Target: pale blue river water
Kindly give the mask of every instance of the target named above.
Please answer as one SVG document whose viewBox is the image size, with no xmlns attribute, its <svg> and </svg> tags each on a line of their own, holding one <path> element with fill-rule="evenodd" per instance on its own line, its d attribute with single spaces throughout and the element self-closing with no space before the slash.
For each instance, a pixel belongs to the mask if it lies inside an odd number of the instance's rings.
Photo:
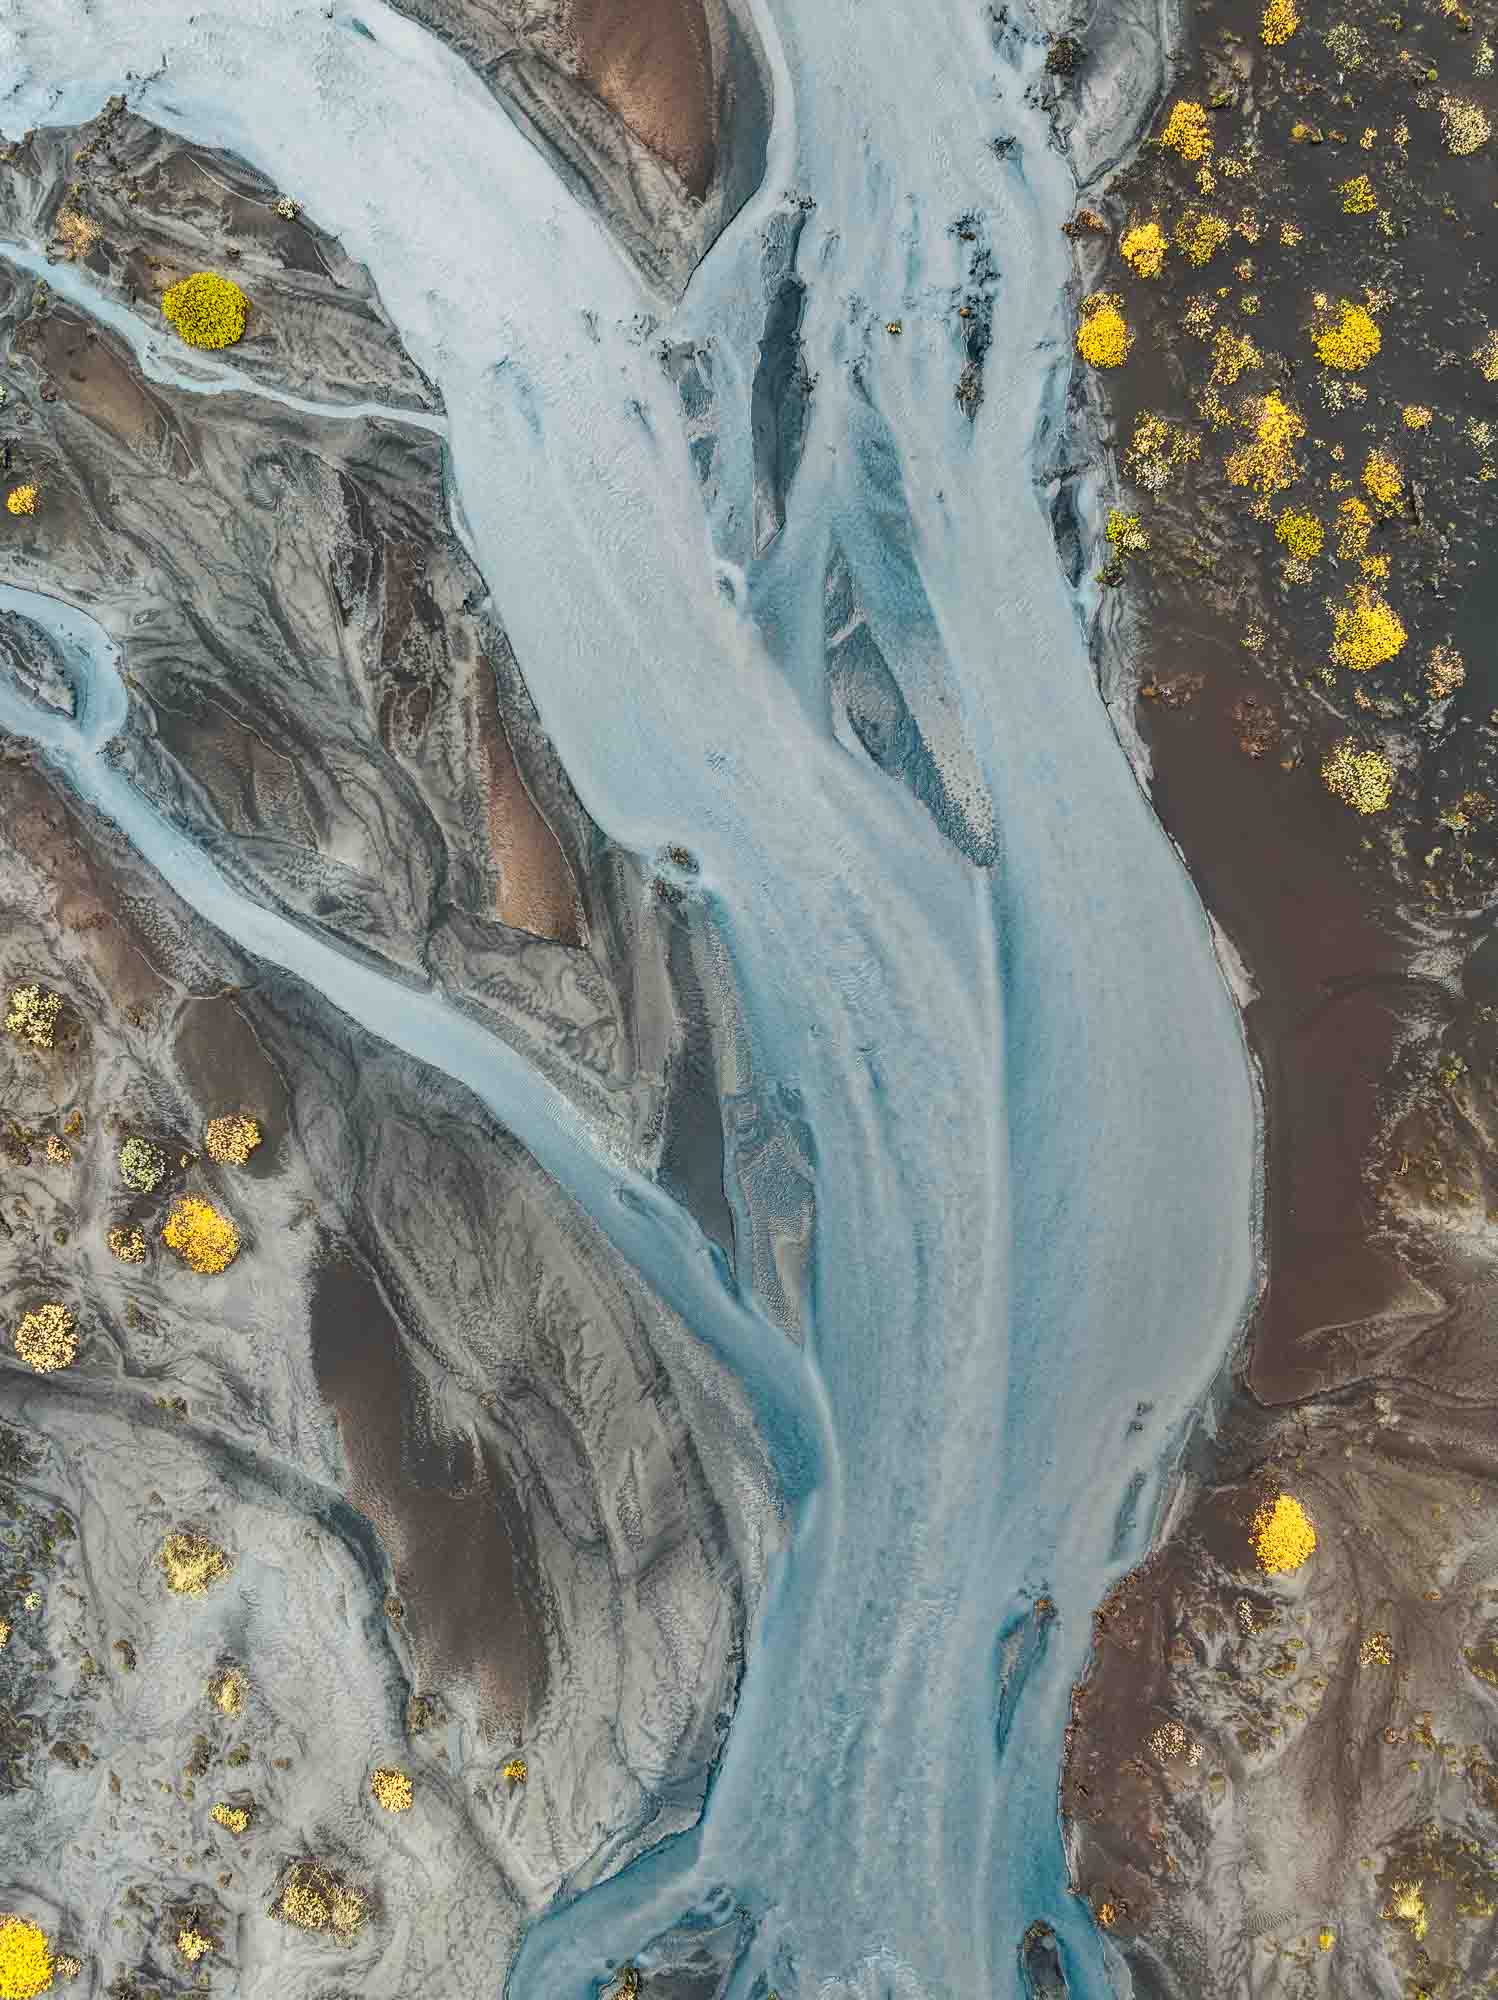
<svg viewBox="0 0 1498 2000">
<path fill-rule="evenodd" d="M 915 36 L 900 0 L 755 0 L 777 99 L 767 183 L 671 306 L 651 293 L 456 58 L 397 16 L 260 0 L 207 16 L 186 0 L 143 0 L 102 20 L 83 0 L 16 0 L 0 30 L 0 119 L 6 131 L 89 116 L 129 72 L 162 74 L 131 97 L 146 116 L 254 160 L 368 266 L 414 357 L 443 393 L 461 521 L 550 733 L 589 811 L 615 839 L 643 854 L 689 846 L 728 942 L 760 1092 L 791 1092 L 818 1159 L 810 1334 L 803 1351 L 775 1329 L 684 1214 L 607 1150 L 568 1104 L 498 1040 L 243 896 L 97 754 L 124 713 L 109 641 L 128 637 L 129 604 L 94 607 L 106 628 L 83 642 L 89 693 L 78 726 L 0 690 L 0 726 L 38 741 L 185 899 L 249 950 L 293 971 L 375 1032 L 467 1082 L 745 1383 L 791 1501 L 795 1533 L 757 1619 L 739 1708 L 700 1828 L 540 1919 L 509 1976 L 515 2000 L 578 2000 L 687 1912 L 741 1907 L 755 1926 L 736 1989 L 972 1997 L 1018 1990 L 1017 1944 L 1033 1918 L 1058 1928 L 1073 1994 L 1101 2000 L 1120 1971 L 1068 1887 L 1055 1800 L 1069 1688 L 1085 1659 L 1091 1608 L 1147 1541 L 1184 1431 L 1235 1335 L 1253 1280 L 1254 1108 L 1244 1044 L 1199 905 L 1111 733 L 1035 486 L 1036 436 L 1064 390 L 1067 171 L 1023 93 L 1044 52 L 1033 33 L 994 51 L 987 8 L 940 8 Z M 714 341 L 727 468 L 747 460 L 747 389 L 763 318 L 759 234 L 788 189 L 814 198 L 802 247 L 812 420 L 784 534 L 757 563 L 703 503 L 659 340 Z M 911 795 L 835 738 L 823 678 L 822 575 L 832 546 L 845 551 L 881 647 L 991 818 L 1001 860 L 975 869 Z M 986 402 L 972 425 L 956 407 L 953 321 L 960 216 L 979 215 L 1000 267 Z M 1006 1635 L 1044 1592 L 1058 1613 L 1021 1686 L 1003 1681 Z M 45 604 L 11 592 L 0 603 L 57 627 Z"/>
</svg>

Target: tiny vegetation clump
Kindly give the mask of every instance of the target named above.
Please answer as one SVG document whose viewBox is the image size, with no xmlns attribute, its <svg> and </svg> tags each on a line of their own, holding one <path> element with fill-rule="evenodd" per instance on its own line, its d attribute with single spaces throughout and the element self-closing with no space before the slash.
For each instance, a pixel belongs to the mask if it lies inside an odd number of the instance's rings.
<svg viewBox="0 0 1498 2000">
<path fill-rule="evenodd" d="M 52 1986 L 55 1967 L 48 1939 L 39 1926 L 17 1915 L 0 1915 L 0 2000 L 33 2000 Z"/>
<path fill-rule="evenodd" d="M 1227 457 L 1226 473 L 1232 484 L 1252 488 L 1266 497 L 1291 485 L 1298 472 L 1293 448 L 1307 431 L 1303 418 L 1276 393 L 1272 392 L 1246 406 L 1246 421 L 1252 428 L 1248 442 Z"/>
<path fill-rule="evenodd" d="M 1315 1530 L 1302 1504 L 1290 1494 L 1279 1493 L 1272 1502 L 1266 1502 L 1257 1509 L 1252 1521 L 1251 1540 L 1259 1565 L 1267 1574 L 1293 1573 L 1306 1562 L 1317 1546 Z"/>
<path fill-rule="evenodd" d="M 182 1195 L 174 1204 L 163 1231 L 163 1240 L 195 1272 L 205 1275 L 221 1274 L 239 1255 L 241 1245 L 239 1233 L 233 1222 L 200 1196 Z"/>
<path fill-rule="evenodd" d="M 329 1933 L 340 1941 L 349 1941 L 357 1934 L 367 1915 L 365 1896 L 342 1881 L 330 1868 L 312 1859 L 292 1864 L 270 1913 L 283 1923 L 308 1932 Z"/>
<path fill-rule="evenodd" d="M 261 1143 L 262 1137 L 258 1124 L 247 1116 L 225 1115 L 210 1120 L 205 1131 L 205 1150 L 214 1161 L 220 1164 L 243 1166 Z"/>
<path fill-rule="evenodd" d="M 1366 308 L 1345 299 L 1340 303 L 1335 316 L 1328 319 L 1313 332 L 1313 346 L 1323 365 L 1345 371 L 1358 371 L 1377 355 L 1382 345 L 1380 329 Z"/>
<path fill-rule="evenodd" d="M 33 984 L 10 990 L 5 1021 L 6 1031 L 16 1039 L 41 1052 L 50 1051 L 55 1045 L 56 1030 L 63 1003 L 60 995 Z"/>
<path fill-rule="evenodd" d="M 1270 0 L 1263 12 L 1260 32 L 1262 41 L 1269 46 L 1278 46 L 1288 41 L 1300 27 L 1300 18 L 1293 0 Z"/>
<path fill-rule="evenodd" d="M 48 1302 L 25 1314 L 16 1329 L 13 1343 L 17 1355 L 37 1372 L 50 1372 L 70 1366 L 76 1356 L 79 1342 L 74 1317 L 61 1302 Z"/>
<path fill-rule="evenodd" d="M 222 1669 L 210 1679 L 207 1685 L 208 1698 L 225 1716 L 236 1717 L 243 1711 L 248 1688 L 247 1676 L 241 1668 L 231 1665 Z"/>
<path fill-rule="evenodd" d="M 188 345 L 208 349 L 220 349 L 240 341 L 245 331 L 248 301 L 244 292 L 233 280 L 202 270 L 178 282 L 164 293 L 160 309 Z"/>
<path fill-rule="evenodd" d="M 213 1821 L 235 1835 L 243 1835 L 248 1829 L 251 1822 L 251 1815 L 248 1809 L 219 1802 L 212 1807 L 210 1816 Z"/>
<path fill-rule="evenodd" d="M 159 1186 L 167 1171 L 167 1162 L 164 1152 L 153 1143 L 132 1134 L 121 1143 L 118 1159 L 120 1175 L 127 1186 L 140 1194 L 150 1194 Z"/>
<path fill-rule="evenodd" d="M 1286 507 L 1281 513 L 1275 525 L 1275 535 L 1295 560 L 1308 561 L 1320 555 L 1324 547 L 1325 531 L 1323 524 L 1312 513 Z"/>
<path fill-rule="evenodd" d="M 1213 344 L 1213 368 L 1209 383 L 1214 387 L 1234 385 L 1245 371 L 1262 365 L 1262 356 L 1249 335 L 1225 326 L 1217 329 Z"/>
<path fill-rule="evenodd" d="M 1426 687 L 1431 701 L 1443 700 L 1456 692 L 1465 683 L 1466 671 L 1463 656 L 1454 646 L 1443 642 L 1433 646 L 1426 663 Z"/>
<path fill-rule="evenodd" d="M 206 1536 L 194 1530 L 180 1529 L 169 1534 L 162 1543 L 156 1560 L 165 1577 L 168 1588 L 176 1595 L 198 1597 L 204 1596 L 211 1586 L 228 1576 L 232 1568 L 232 1560 L 223 1549 Z"/>
<path fill-rule="evenodd" d="M 1488 114 L 1476 103 L 1449 94 L 1442 97 L 1440 104 L 1442 131 L 1448 151 L 1453 155 L 1462 156 L 1474 153 L 1491 138 L 1492 126 Z"/>
<path fill-rule="evenodd" d="M 415 1796 L 412 1781 L 406 1772 L 396 1767 L 379 1767 L 371 1774 L 370 1791 L 376 1802 L 387 1812 L 396 1813 L 410 1810 Z"/>
<path fill-rule="evenodd" d="M 1157 277 L 1161 272 L 1167 251 L 1167 239 L 1158 222 L 1152 221 L 1135 226 L 1126 232 L 1120 241 L 1120 251 L 1124 260 L 1138 276 L 1149 279 Z"/>
<path fill-rule="evenodd" d="M 1337 192 L 1341 195 L 1343 213 L 1350 215 L 1361 215 L 1376 212 L 1377 199 L 1370 177 L 1366 174 L 1360 174 L 1338 185 Z"/>
<path fill-rule="evenodd" d="M 68 207 L 59 212 L 53 232 L 63 245 L 66 258 L 71 261 L 89 254 L 102 236 L 102 227 L 97 221 L 74 208 Z"/>
<path fill-rule="evenodd" d="M 1119 555 L 1144 554 L 1150 549 L 1149 535 L 1142 525 L 1138 514 L 1118 507 L 1110 507 L 1105 532 L 1108 541 Z"/>
<path fill-rule="evenodd" d="M 25 482 L 12 488 L 7 495 L 6 503 L 8 511 L 14 516 L 30 516 L 36 513 L 39 500 L 39 490 L 35 483 Z"/>
<path fill-rule="evenodd" d="M 1427 406 L 1416 404 L 1402 406 L 1400 413 L 1402 422 L 1407 429 L 1417 432 L 1423 431 L 1429 427 L 1433 419 L 1433 411 Z"/>
<path fill-rule="evenodd" d="M 502 1775 L 506 1783 L 512 1787 L 524 1785 L 528 1778 L 528 1767 L 525 1758 L 517 1755 L 509 1759 L 503 1767 Z"/>
<path fill-rule="evenodd" d="M 1213 142 L 1209 116 L 1201 103 L 1189 100 L 1178 100 L 1173 106 L 1159 142 L 1189 161 L 1201 161 L 1212 150 Z"/>
<path fill-rule="evenodd" d="M 1172 424 L 1157 414 L 1145 412 L 1137 419 L 1134 434 L 1123 456 L 1130 475 L 1137 483 L 1152 493 L 1160 493 L 1182 466 L 1200 457 L 1200 438 L 1185 427 Z"/>
<path fill-rule="evenodd" d="M 1472 358 L 1476 363 L 1484 379 L 1490 382 L 1498 382 L 1498 327 L 1488 331 Z"/>
<path fill-rule="evenodd" d="M 1336 610 L 1331 651 L 1333 663 L 1358 672 L 1368 671 L 1396 656 L 1406 644 L 1407 634 L 1404 625 L 1390 605 L 1365 584 L 1350 591 L 1348 602 Z"/>
<path fill-rule="evenodd" d="M 1403 493 L 1403 476 L 1398 464 L 1388 451 L 1376 448 L 1367 456 L 1362 477 L 1363 488 L 1384 512 L 1396 507 Z"/>
<path fill-rule="evenodd" d="M 1133 338 L 1122 312 L 1122 300 L 1117 294 L 1096 293 L 1083 300 L 1081 306 L 1082 318 L 1076 336 L 1077 351 L 1088 364 L 1096 368 L 1111 368 L 1121 365 L 1127 357 Z"/>
<path fill-rule="evenodd" d="M 1178 220 L 1173 233 L 1176 244 L 1194 266 L 1204 266 L 1231 236 L 1231 226 L 1223 216 L 1194 207 L 1186 210 Z"/>
<path fill-rule="evenodd" d="M 138 1227 L 114 1227 L 107 1232 L 107 1242 L 109 1250 L 119 1261 L 130 1264 L 144 1264 L 147 1256 L 147 1245 L 143 1231 Z"/>
<path fill-rule="evenodd" d="M 1322 764 L 1322 777 L 1328 791 L 1343 803 L 1364 815 L 1378 814 L 1388 808 L 1393 792 L 1393 767 L 1384 753 L 1376 749 L 1359 749 L 1352 739 L 1343 739 L 1334 746 Z"/>
<path fill-rule="evenodd" d="M 216 1948 L 213 1939 L 194 1924 L 185 1924 L 178 1929 L 175 1941 L 177 1952 L 190 1964 L 194 1964 Z"/>
</svg>

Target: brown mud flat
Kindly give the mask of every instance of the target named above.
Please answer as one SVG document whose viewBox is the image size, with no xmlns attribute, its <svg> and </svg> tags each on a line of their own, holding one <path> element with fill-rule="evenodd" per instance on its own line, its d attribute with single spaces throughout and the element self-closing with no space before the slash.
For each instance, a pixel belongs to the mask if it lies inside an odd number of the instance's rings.
<svg viewBox="0 0 1498 2000">
<path fill-rule="evenodd" d="M 1398 17 L 1307 11 L 1287 40 L 1265 41 L 1258 6 L 1204 2 L 1192 10 L 1189 47 L 1138 159 L 1071 225 L 1085 294 L 1116 299 L 1133 340 L 1124 364 L 1091 374 L 1113 432 L 1117 492 L 1100 643 L 1140 663 L 1112 698 L 1148 761 L 1150 797 L 1251 984 L 1243 1021 L 1264 1082 L 1266 1286 L 1160 1548 L 1098 1611 L 1092 1664 L 1076 1695 L 1062 1797 L 1076 1887 L 1125 1950 L 1141 1994 L 1466 1993 L 1488 1978 L 1498 1813 L 1491 1758 L 1498 1481 L 1498 994 L 1488 939 L 1498 890 L 1497 397 L 1489 372 L 1498 188 L 1491 138 L 1462 153 L 1450 143 L 1498 121 L 1492 55 L 1495 9 L 1435 5 Z M 1316 1531 L 1316 1551 L 1295 1570 L 1265 1572 L 1253 1544 L 1255 1512 L 1283 1492 L 1300 1502 Z M 1368 312 L 1381 340 L 1356 368 L 1330 365 L 1315 343 L 1348 302 Z M 1347 641 L 1369 604 L 1393 614 L 1402 643 L 1360 670 Z M 1323 775 L 1340 743 L 1379 777 L 1357 811 Z M 1248 458 L 1270 400 L 1299 420 L 1281 457 Z M 1189 158 L 1162 141 L 1183 101 L 1209 140 Z M 1164 258 L 1153 274 L 1130 266 L 1124 239 L 1153 222 Z"/>
</svg>

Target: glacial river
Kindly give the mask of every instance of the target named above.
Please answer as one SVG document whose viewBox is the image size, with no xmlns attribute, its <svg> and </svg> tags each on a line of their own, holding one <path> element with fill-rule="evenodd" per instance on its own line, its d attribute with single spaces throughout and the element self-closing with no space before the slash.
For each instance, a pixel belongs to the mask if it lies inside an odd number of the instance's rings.
<svg viewBox="0 0 1498 2000">
<path fill-rule="evenodd" d="M 1010 1995 L 1026 1924 L 1056 1926 L 1073 1994 L 1099 2000 L 1121 1974 L 1067 1883 L 1055 1799 L 1070 1684 L 1085 1660 L 1091 1608 L 1147 1540 L 1185 1428 L 1234 1336 L 1252 1282 L 1253 1104 L 1244 1046 L 1201 911 L 1110 730 L 1034 483 L 1034 439 L 1064 389 L 1067 172 L 1023 93 L 1043 54 L 1033 34 L 995 51 L 986 7 L 940 7 L 914 33 L 903 0 L 755 0 L 777 100 L 767 181 L 672 308 L 653 295 L 459 61 L 386 9 L 265 0 L 205 11 L 198 0 L 13 0 L 0 31 L 0 118 L 6 131 L 88 118 L 126 79 L 144 116 L 253 160 L 367 264 L 412 354 L 443 392 L 462 519 L 542 717 L 587 808 L 614 839 L 647 856 L 676 841 L 696 854 L 729 944 L 760 1093 L 793 1092 L 818 1160 L 810 1338 L 797 1349 L 666 1196 L 617 1162 L 563 1099 L 492 1036 L 245 898 L 98 754 L 124 717 L 112 635 L 23 592 L 0 600 L 54 629 L 87 688 L 76 724 L 0 688 L 0 728 L 37 740 L 189 903 L 250 951 L 297 974 L 370 1029 L 471 1085 L 745 1383 L 792 1502 L 795 1532 L 754 1628 L 742 1698 L 701 1827 L 537 1922 L 509 1976 L 514 2000 L 584 2000 L 602 1974 L 693 1910 L 742 1907 L 756 1926 L 734 1991 L 764 1975 L 784 1994 Z M 764 315 L 759 236 L 789 189 L 814 199 L 801 251 L 812 420 L 784 534 L 759 565 L 714 544 L 659 341 L 714 340 L 727 465 L 747 451 L 749 384 Z M 831 547 L 845 551 L 886 659 L 960 746 L 1001 853 L 991 870 L 964 860 L 911 795 L 834 737 L 825 690 L 822 577 Z M 972 425 L 955 406 L 952 301 L 963 274 L 954 220 L 979 216 L 1000 266 L 986 400 Z M 1043 1593 L 1056 1605 L 1043 1643 L 1010 1644 Z"/>
</svg>

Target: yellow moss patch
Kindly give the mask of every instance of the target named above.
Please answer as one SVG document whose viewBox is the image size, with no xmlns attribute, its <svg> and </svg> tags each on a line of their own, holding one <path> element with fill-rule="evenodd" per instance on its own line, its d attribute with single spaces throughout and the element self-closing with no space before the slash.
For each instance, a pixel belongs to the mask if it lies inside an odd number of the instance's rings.
<svg viewBox="0 0 1498 2000">
<path fill-rule="evenodd" d="M 1246 405 L 1245 416 L 1253 431 L 1249 441 L 1226 460 L 1227 477 L 1233 484 L 1252 488 L 1266 497 L 1289 486 L 1298 472 L 1293 449 L 1307 429 L 1301 416 L 1275 392 Z"/>
<path fill-rule="evenodd" d="M 1124 260 L 1140 277 L 1153 278 L 1160 274 L 1167 251 L 1167 239 L 1158 222 L 1150 222 L 1135 226 L 1125 233 L 1120 243 L 1120 251 Z"/>
<path fill-rule="evenodd" d="M 0 1915 L 0 2000 L 30 2000 L 49 1989 L 53 1981 L 54 1965 L 47 1936 L 38 1926 L 16 1915 Z"/>
<path fill-rule="evenodd" d="M 163 1239 L 196 1273 L 217 1274 L 223 1272 L 237 1257 L 241 1246 L 239 1234 L 233 1222 L 204 1199 L 184 1194 L 176 1200 L 163 1232 Z"/>
<path fill-rule="evenodd" d="M 1261 1505 L 1254 1515 L 1251 1530 L 1251 1541 L 1260 1567 L 1270 1575 L 1296 1571 L 1306 1562 L 1317 1546 L 1316 1533 L 1301 1503 L 1290 1495 L 1281 1492 L 1272 1502 Z"/>
<path fill-rule="evenodd" d="M 1305 561 L 1321 554 L 1325 539 L 1325 530 L 1321 522 L 1311 513 L 1286 508 L 1281 513 L 1275 525 L 1275 537 L 1284 545 L 1293 558 Z"/>
<path fill-rule="evenodd" d="M 313 1860 L 294 1863 L 271 1913 L 282 1922 L 308 1932 L 330 1932 L 342 1942 L 355 1936 L 366 1916 L 366 1900 L 362 1893 L 348 1886 L 326 1866 Z"/>
<path fill-rule="evenodd" d="M 60 996 L 34 984 L 10 990 L 5 1021 L 5 1030 L 17 1039 L 40 1051 L 49 1051 L 54 1047 L 56 1030 L 63 1003 Z"/>
<path fill-rule="evenodd" d="M 1176 152 L 1185 159 L 1194 161 L 1202 159 L 1212 150 L 1213 141 L 1208 113 L 1200 102 L 1180 100 L 1173 106 L 1165 127 L 1160 136 L 1160 143 Z"/>
<path fill-rule="evenodd" d="M 62 1302 L 49 1302 L 24 1315 L 16 1329 L 13 1341 L 16 1354 L 37 1372 L 50 1372 L 69 1366 L 76 1357 L 79 1342 L 74 1317 Z"/>
<path fill-rule="evenodd" d="M 226 1115 L 210 1120 L 205 1131 L 205 1149 L 211 1158 L 221 1164 L 244 1165 L 261 1142 L 262 1136 L 257 1123 L 246 1116 Z"/>
<path fill-rule="evenodd" d="M 1123 363 L 1132 344 L 1132 335 L 1123 316 L 1121 299 L 1117 294 L 1097 293 L 1081 301 L 1082 318 L 1076 336 L 1077 351 L 1090 366 L 1110 369 Z"/>
<path fill-rule="evenodd" d="M 401 1769 L 393 1767 L 380 1767 L 373 1772 L 370 1781 L 370 1791 L 375 1800 L 384 1810 L 394 1813 L 410 1809 L 415 1798 L 411 1778 Z"/>
<path fill-rule="evenodd" d="M 22 483 L 11 489 L 7 496 L 6 503 L 8 511 L 14 516 L 25 516 L 34 515 L 37 510 L 39 498 L 39 488 L 33 483 Z"/>
<path fill-rule="evenodd" d="M 233 1565 L 225 1551 L 202 1534 L 186 1529 L 172 1532 L 164 1541 L 155 1560 L 165 1575 L 168 1588 L 178 1595 L 201 1596 L 230 1573 Z"/>
<path fill-rule="evenodd" d="M 1327 318 L 1313 333 L 1313 347 L 1324 365 L 1346 371 L 1358 370 L 1379 353 L 1381 346 L 1381 331 L 1367 309 L 1351 301 L 1341 301 L 1334 317 Z"/>
<path fill-rule="evenodd" d="M 1261 19 L 1261 38 L 1267 46 L 1278 46 L 1289 40 L 1298 30 L 1300 19 L 1293 0 L 1269 0 Z"/>
<path fill-rule="evenodd" d="M 1396 657 L 1407 641 L 1406 629 L 1390 605 L 1366 585 L 1358 585 L 1350 592 L 1349 602 L 1335 612 L 1331 656 L 1333 663 L 1361 673 Z"/>
<path fill-rule="evenodd" d="M 224 1715 L 232 1717 L 238 1716 L 243 1710 L 248 1689 L 248 1680 L 243 1670 L 236 1666 L 228 1666 L 212 1677 L 207 1684 L 207 1696 Z"/>
<path fill-rule="evenodd" d="M 1364 488 L 1382 509 L 1390 509 L 1397 505 L 1403 493 L 1403 477 L 1399 466 L 1390 453 L 1382 449 L 1375 449 L 1369 453 L 1363 470 L 1362 481 Z"/>
<path fill-rule="evenodd" d="M 197 348 L 219 349 L 237 342 L 244 334 L 249 301 L 240 287 L 233 281 L 207 271 L 197 272 L 169 288 L 162 297 L 161 310 L 185 342 Z"/>
<path fill-rule="evenodd" d="M 243 1835 L 248 1829 L 251 1822 L 250 1812 L 246 1808 L 231 1806 L 220 1801 L 213 1806 L 210 1816 L 213 1821 L 235 1835 Z"/>
</svg>

